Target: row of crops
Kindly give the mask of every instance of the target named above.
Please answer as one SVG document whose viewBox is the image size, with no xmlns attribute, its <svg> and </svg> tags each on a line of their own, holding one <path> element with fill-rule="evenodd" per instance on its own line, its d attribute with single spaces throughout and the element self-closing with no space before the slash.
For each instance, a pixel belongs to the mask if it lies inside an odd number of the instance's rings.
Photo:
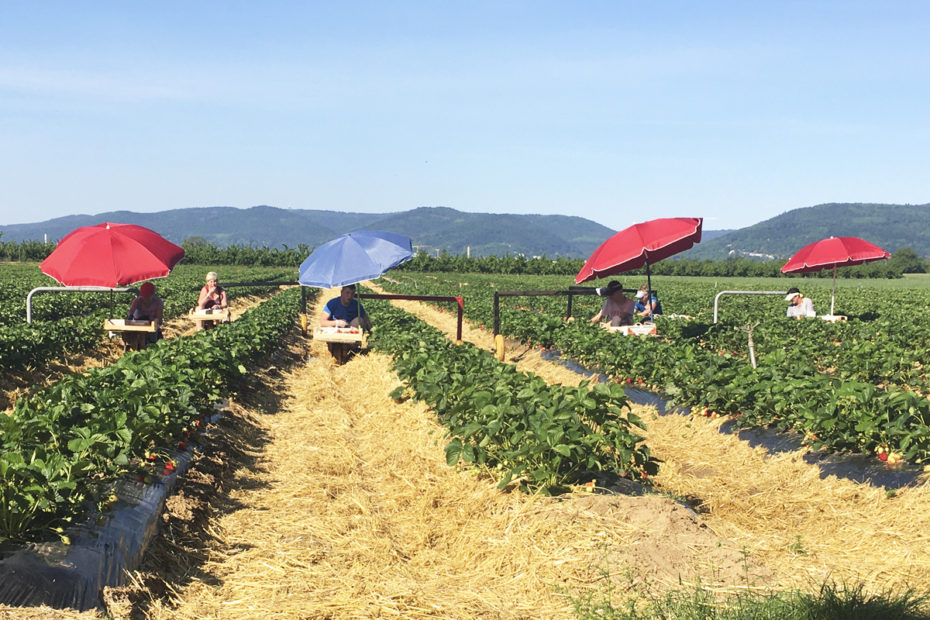
<svg viewBox="0 0 930 620">
<path fill-rule="evenodd" d="M 584 383 L 577 387 L 549 386 L 542 378 L 517 371 L 514 365 L 500 363 L 489 353 L 469 344 L 455 345 L 439 331 L 382 301 L 367 303 L 369 310 L 379 322 L 371 344 L 393 356 L 395 370 L 407 386 L 396 389 L 395 398 L 410 396 L 427 403 L 446 427 L 451 438 L 445 450 L 449 466 L 462 461 L 484 466 L 498 473 L 501 488 L 513 482 L 525 489 L 550 493 L 559 491 L 567 485 L 591 479 L 591 475 L 605 472 L 640 481 L 658 472 L 658 465 L 636 430 L 642 422 L 628 411 L 628 402 L 621 386 Z"/>
<path fill-rule="evenodd" d="M 918 463 L 930 458 L 930 382 L 924 365 L 930 342 L 930 318 L 922 311 L 930 301 L 928 290 L 903 288 L 843 288 L 838 293 L 838 311 L 851 317 L 847 323 L 830 323 L 814 319 L 799 321 L 785 318 L 785 305 L 779 297 L 728 297 L 720 323 L 712 323 L 712 302 L 715 291 L 734 287 L 734 283 L 662 278 L 657 287 L 666 312 L 690 315 L 692 320 L 658 318 L 658 338 L 633 338 L 608 333 L 587 322 L 601 300 L 593 296 L 575 298 L 573 313 L 579 320 L 565 321 L 566 297 L 531 297 L 501 298 L 501 332 L 525 343 L 558 349 L 562 354 L 624 382 L 644 383 L 678 403 L 705 412 L 732 416 L 739 427 L 769 426 L 800 432 L 814 448 L 891 455 Z M 385 287 L 394 292 L 466 295 L 465 315 L 475 323 L 491 326 L 493 319 L 492 303 L 494 290 L 567 290 L 570 278 L 515 278 L 503 276 L 397 274 Z M 829 307 L 829 287 L 805 283 L 805 290 L 820 308 Z M 738 287 L 777 291 L 784 283 L 741 282 Z M 752 326 L 758 368 L 749 363 L 746 330 Z"/>
<path fill-rule="evenodd" d="M 294 288 L 280 293 L 251 310 L 231 324 L 183 338 L 162 341 L 144 350 L 127 354 L 112 365 L 63 378 L 59 383 L 18 400 L 9 415 L 0 415 L 0 539 L 35 540 L 60 531 L 102 509 L 111 501 L 110 490 L 117 478 L 141 467 L 159 446 L 174 445 L 188 437 L 216 399 L 235 389 L 248 364 L 278 348 L 283 333 L 294 327 L 301 290 Z"/>
<path fill-rule="evenodd" d="M 133 293 L 52 292 L 33 295 L 31 306 L 32 323 L 26 323 L 26 297 L 33 288 L 58 285 L 32 265 L 8 265 L 3 267 L 3 278 L 0 282 L 0 366 L 12 372 L 29 367 L 40 368 L 63 353 L 86 351 L 100 343 L 104 318 L 123 316 L 133 298 Z M 169 277 L 157 281 L 157 293 L 165 302 L 164 316 L 168 319 L 181 315 L 195 305 L 205 272 L 204 267 L 177 266 Z M 294 271 L 277 268 L 263 268 L 228 267 L 222 272 L 226 281 L 294 282 Z M 266 286 L 229 288 L 229 296 L 232 304 L 237 296 L 267 294 L 270 289 Z"/>
</svg>

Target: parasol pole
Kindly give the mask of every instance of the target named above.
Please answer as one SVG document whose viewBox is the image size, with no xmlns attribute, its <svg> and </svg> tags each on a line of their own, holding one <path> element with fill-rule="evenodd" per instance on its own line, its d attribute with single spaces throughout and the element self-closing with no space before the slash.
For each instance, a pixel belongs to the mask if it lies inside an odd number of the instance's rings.
<svg viewBox="0 0 930 620">
<path fill-rule="evenodd" d="M 834 306 L 836 283 L 836 277 L 837 267 L 835 263 L 833 266 L 833 287 L 831 297 L 831 308 L 830 315 L 833 316 L 834 314 Z"/>
<path fill-rule="evenodd" d="M 648 290 L 647 295 L 647 301 L 650 305 L 649 307 L 650 311 L 649 316 L 649 320 L 654 323 L 653 310 L 653 306 L 651 302 L 652 297 L 651 292 L 651 283 L 650 264 L 647 256 L 645 264 L 646 264 L 647 278 L 647 286 Z"/>
</svg>

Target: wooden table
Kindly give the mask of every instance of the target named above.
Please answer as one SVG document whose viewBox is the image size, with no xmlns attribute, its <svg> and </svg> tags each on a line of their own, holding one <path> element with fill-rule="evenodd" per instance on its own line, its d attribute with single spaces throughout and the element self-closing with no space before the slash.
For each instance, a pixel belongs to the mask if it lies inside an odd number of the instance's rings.
<svg viewBox="0 0 930 620">
<path fill-rule="evenodd" d="M 314 332 L 313 338 L 327 343 L 328 348 L 338 364 L 342 364 L 347 360 L 350 352 L 367 346 L 367 333 L 358 328 L 338 327 L 317 327 Z"/>
<path fill-rule="evenodd" d="M 105 319 L 104 324 L 104 329 L 111 332 L 119 333 L 122 338 L 124 345 L 124 350 L 140 350 L 145 348 L 147 343 L 147 335 L 156 333 L 157 329 L 154 321 L 148 321 L 125 319 Z"/>
<path fill-rule="evenodd" d="M 187 317 L 192 320 L 202 322 L 204 327 L 206 322 L 211 322 L 211 327 L 221 322 L 229 322 L 231 319 L 231 314 L 228 308 L 218 310 L 208 309 L 195 309 L 188 313 Z"/>
</svg>

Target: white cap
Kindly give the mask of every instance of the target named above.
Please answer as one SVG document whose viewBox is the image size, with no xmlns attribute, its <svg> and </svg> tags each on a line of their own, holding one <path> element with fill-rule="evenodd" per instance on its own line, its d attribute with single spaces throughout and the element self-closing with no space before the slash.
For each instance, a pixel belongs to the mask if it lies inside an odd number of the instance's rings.
<svg viewBox="0 0 930 620">
<path fill-rule="evenodd" d="M 646 296 L 647 295 L 646 291 L 639 290 L 636 294 L 635 293 L 636 298 L 640 299 Z"/>
<path fill-rule="evenodd" d="M 786 295 L 785 300 L 786 301 L 792 301 L 795 297 L 800 295 L 800 293 L 798 292 L 793 292 Z"/>
</svg>

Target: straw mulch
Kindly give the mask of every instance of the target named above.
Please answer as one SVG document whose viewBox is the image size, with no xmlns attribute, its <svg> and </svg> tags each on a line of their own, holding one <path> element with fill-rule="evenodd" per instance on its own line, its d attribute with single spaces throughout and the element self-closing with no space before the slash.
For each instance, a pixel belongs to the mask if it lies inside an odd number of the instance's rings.
<svg viewBox="0 0 930 620">
<path fill-rule="evenodd" d="M 444 431 L 421 404 L 393 402 L 387 395 L 398 384 L 386 357 L 374 353 L 356 357 L 344 366 L 334 366 L 323 344 L 313 342 L 307 363 L 282 375 L 286 393 L 279 409 L 257 419 L 268 440 L 256 462 L 237 472 L 238 486 L 228 492 L 226 509 L 206 527 L 214 536 L 198 574 L 169 601 L 158 601 L 147 610 L 154 618 L 268 618 L 405 616 L 410 617 L 570 617 L 572 595 L 602 586 L 602 570 L 623 571 L 629 557 L 646 578 L 674 583 L 679 575 L 735 584 L 746 571 L 740 551 L 714 535 L 687 508 L 660 496 L 634 497 L 582 494 L 553 498 L 498 491 L 493 479 L 470 470 L 451 468 L 444 463 Z"/>
<path fill-rule="evenodd" d="M 888 493 L 885 488 L 824 474 L 819 467 L 804 460 L 806 450 L 774 453 L 761 446 L 754 448 L 737 436 L 720 430 L 724 420 L 678 415 L 659 415 L 653 406 L 633 406 L 648 426 L 647 442 L 654 455 L 664 461 L 655 480 L 657 487 L 698 506 L 703 524 L 738 545 L 777 576 L 776 582 L 784 586 L 817 587 L 826 580 L 873 585 L 876 590 L 913 588 L 921 592 L 930 592 L 930 496 L 927 474 L 920 476 L 915 485 Z M 531 351 L 516 365 L 559 383 L 564 373 L 579 376 L 556 364 L 543 360 Z M 452 337 L 455 319 L 422 305 L 409 302 L 407 307 Z M 490 348 L 490 333 L 469 328 L 464 337 L 478 346 Z M 523 349 L 515 345 L 507 358 L 519 358 Z"/>
</svg>

